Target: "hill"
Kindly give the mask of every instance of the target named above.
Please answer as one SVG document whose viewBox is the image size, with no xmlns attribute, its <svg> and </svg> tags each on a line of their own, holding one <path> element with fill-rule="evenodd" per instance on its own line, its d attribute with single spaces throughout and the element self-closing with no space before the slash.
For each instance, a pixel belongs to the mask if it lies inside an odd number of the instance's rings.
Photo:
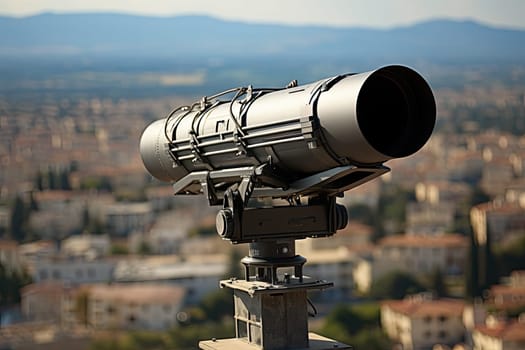
<svg viewBox="0 0 525 350">
<path fill-rule="evenodd" d="M 446 20 L 438 20 L 421 23 L 411 26 L 386 30 L 357 28 L 338 28 L 311 26 L 292 26 L 231 22 L 203 16 L 185 16 L 164 18 L 114 14 L 43 14 L 35 16 L 22 18 L 0 17 L 0 53 L 3 57 L 76 55 L 184 58 L 190 60 L 197 58 L 267 57 L 349 57 L 357 59 L 421 60 L 443 62 L 521 62 L 525 57 L 525 31 L 493 28 L 469 21 L 461 22 Z"/>
</svg>

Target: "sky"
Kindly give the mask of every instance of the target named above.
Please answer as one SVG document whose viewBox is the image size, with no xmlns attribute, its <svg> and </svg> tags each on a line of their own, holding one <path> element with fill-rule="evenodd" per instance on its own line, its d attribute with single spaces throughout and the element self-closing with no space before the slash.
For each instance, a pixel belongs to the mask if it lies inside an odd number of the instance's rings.
<svg viewBox="0 0 525 350">
<path fill-rule="evenodd" d="M 103 12 L 123 13 L 154 16 L 172 16 L 192 14 L 208 15 L 223 19 L 247 22 L 288 24 L 293 25 L 317 25 L 386 28 L 408 25 L 430 19 L 441 18 L 464 20 L 473 20 L 497 27 L 525 29 L 525 0 L 349 0 L 224 0 L 220 1 L 208 0 L 0 0 L 0 15 L 23 17 L 45 12 L 64 13 Z"/>
</svg>

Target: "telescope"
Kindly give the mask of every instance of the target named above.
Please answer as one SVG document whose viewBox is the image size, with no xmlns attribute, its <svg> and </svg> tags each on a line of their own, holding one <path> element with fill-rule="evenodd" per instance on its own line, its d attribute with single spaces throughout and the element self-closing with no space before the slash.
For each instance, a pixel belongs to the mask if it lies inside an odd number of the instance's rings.
<svg viewBox="0 0 525 350">
<path fill-rule="evenodd" d="M 280 238 L 295 238 L 329 236 L 346 225 L 346 209 L 335 203 L 335 197 L 390 170 L 382 164 L 390 159 L 409 156 L 419 150 L 430 137 L 435 124 L 436 108 L 432 92 L 426 81 L 416 72 L 408 67 L 393 65 L 365 73 L 340 75 L 305 85 L 299 85 L 294 81 L 284 88 L 267 88 L 257 89 L 250 86 L 232 89 L 212 96 L 207 96 L 189 106 L 178 107 L 165 118 L 155 121 L 144 130 L 140 143 L 140 152 L 145 166 L 149 173 L 161 181 L 172 182 L 175 194 L 204 194 L 211 205 L 223 205 L 217 216 L 217 231 L 220 236 L 234 243 L 243 243 Z M 285 205 L 271 205 L 279 199 Z"/>
<path fill-rule="evenodd" d="M 205 195 L 210 205 L 223 205 L 216 216 L 216 227 L 218 235 L 234 244 L 249 243 L 249 254 L 240 261 L 245 267 L 245 280 L 232 279 L 220 281 L 221 286 L 233 289 L 236 338 L 199 342 L 199 348 L 208 350 L 237 349 L 281 350 L 290 349 L 348 349 L 352 347 L 307 331 L 308 305 L 307 291 L 332 287 L 333 283 L 304 276 L 302 272 L 306 259 L 295 253 L 295 239 L 326 237 L 345 227 L 348 221 L 346 208 L 336 203 L 336 198 L 345 192 L 390 171 L 384 164 L 391 159 L 409 156 L 425 145 L 433 130 L 436 117 L 435 101 L 429 85 L 418 73 L 408 67 L 392 65 L 365 73 L 340 75 L 299 86 L 295 80 L 283 88 L 256 88 L 249 86 L 236 88 L 203 98 L 190 105 L 176 108 L 164 118 L 153 122 L 144 130 L 140 142 L 142 160 L 149 173 L 159 180 L 172 183 L 175 194 Z"/>
</svg>

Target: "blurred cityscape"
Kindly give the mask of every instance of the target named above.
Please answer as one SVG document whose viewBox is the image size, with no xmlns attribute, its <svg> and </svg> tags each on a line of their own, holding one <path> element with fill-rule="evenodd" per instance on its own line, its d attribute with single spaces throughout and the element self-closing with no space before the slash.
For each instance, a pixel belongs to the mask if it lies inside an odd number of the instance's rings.
<svg viewBox="0 0 525 350">
<path fill-rule="evenodd" d="M 234 336 L 232 296 L 219 288 L 219 280 L 240 275 L 239 261 L 248 248 L 243 245 L 233 246 L 215 234 L 216 207 L 210 207 L 203 196 L 174 196 L 170 185 L 156 181 L 146 173 L 138 152 L 138 141 L 145 126 L 180 105 L 187 104 L 200 97 L 174 93 L 124 98 L 125 93 L 111 95 L 57 93 L 55 80 L 48 95 L 43 82 L 37 97 L 11 92 L 0 95 L 0 349 L 176 349 L 196 348 L 198 340 Z M 415 155 L 386 162 L 392 172 L 346 193 L 340 202 L 346 206 L 350 217 L 348 226 L 332 237 L 297 241 L 297 251 L 308 259 L 304 274 L 334 282 L 334 287 L 310 296 L 319 314 L 310 324 L 314 331 L 352 345 L 357 349 L 525 349 L 525 85 L 522 80 L 477 83 L 473 77 L 435 88 L 438 111 L 436 130 L 428 144 Z M 524 66 L 516 65 L 508 70 L 523 80 Z"/>
</svg>

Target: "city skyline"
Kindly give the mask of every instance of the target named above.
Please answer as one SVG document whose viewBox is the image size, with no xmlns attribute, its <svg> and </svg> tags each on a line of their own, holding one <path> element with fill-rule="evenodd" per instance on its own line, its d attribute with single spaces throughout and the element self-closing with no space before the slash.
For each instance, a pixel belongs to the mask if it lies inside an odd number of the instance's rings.
<svg viewBox="0 0 525 350">
<path fill-rule="evenodd" d="M 150 1 L 132 0 L 113 0 L 109 1 L 95 0 L 89 2 L 76 0 L 66 2 L 58 0 L 0 0 L 0 15 L 5 16 L 25 17 L 47 12 L 64 13 L 107 12 L 152 16 L 207 15 L 228 20 L 262 23 L 272 23 L 294 25 L 316 25 L 340 27 L 365 27 L 386 28 L 409 25 L 419 22 L 439 18 L 462 20 L 472 20 L 497 27 L 525 29 L 525 23 L 522 15 L 525 11 L 525 2 L 517 0 L 496 1 L 492 0 L 469 0 L 459 1 L 447 0 L 438 2 L 409 0 L 401 2 L 391 2 L 384 0 L 365 2 L 338 0 L 329 0 L 322 2 L 311 0 L 301 1 L 297 0 L 281 1 L 271 0 L 250 3 L 249 7 L 240 0 L 235 0 L 218 2 L 209 0 L 198 0 L 190 2 L 154 0 Z"/>
</svg>

